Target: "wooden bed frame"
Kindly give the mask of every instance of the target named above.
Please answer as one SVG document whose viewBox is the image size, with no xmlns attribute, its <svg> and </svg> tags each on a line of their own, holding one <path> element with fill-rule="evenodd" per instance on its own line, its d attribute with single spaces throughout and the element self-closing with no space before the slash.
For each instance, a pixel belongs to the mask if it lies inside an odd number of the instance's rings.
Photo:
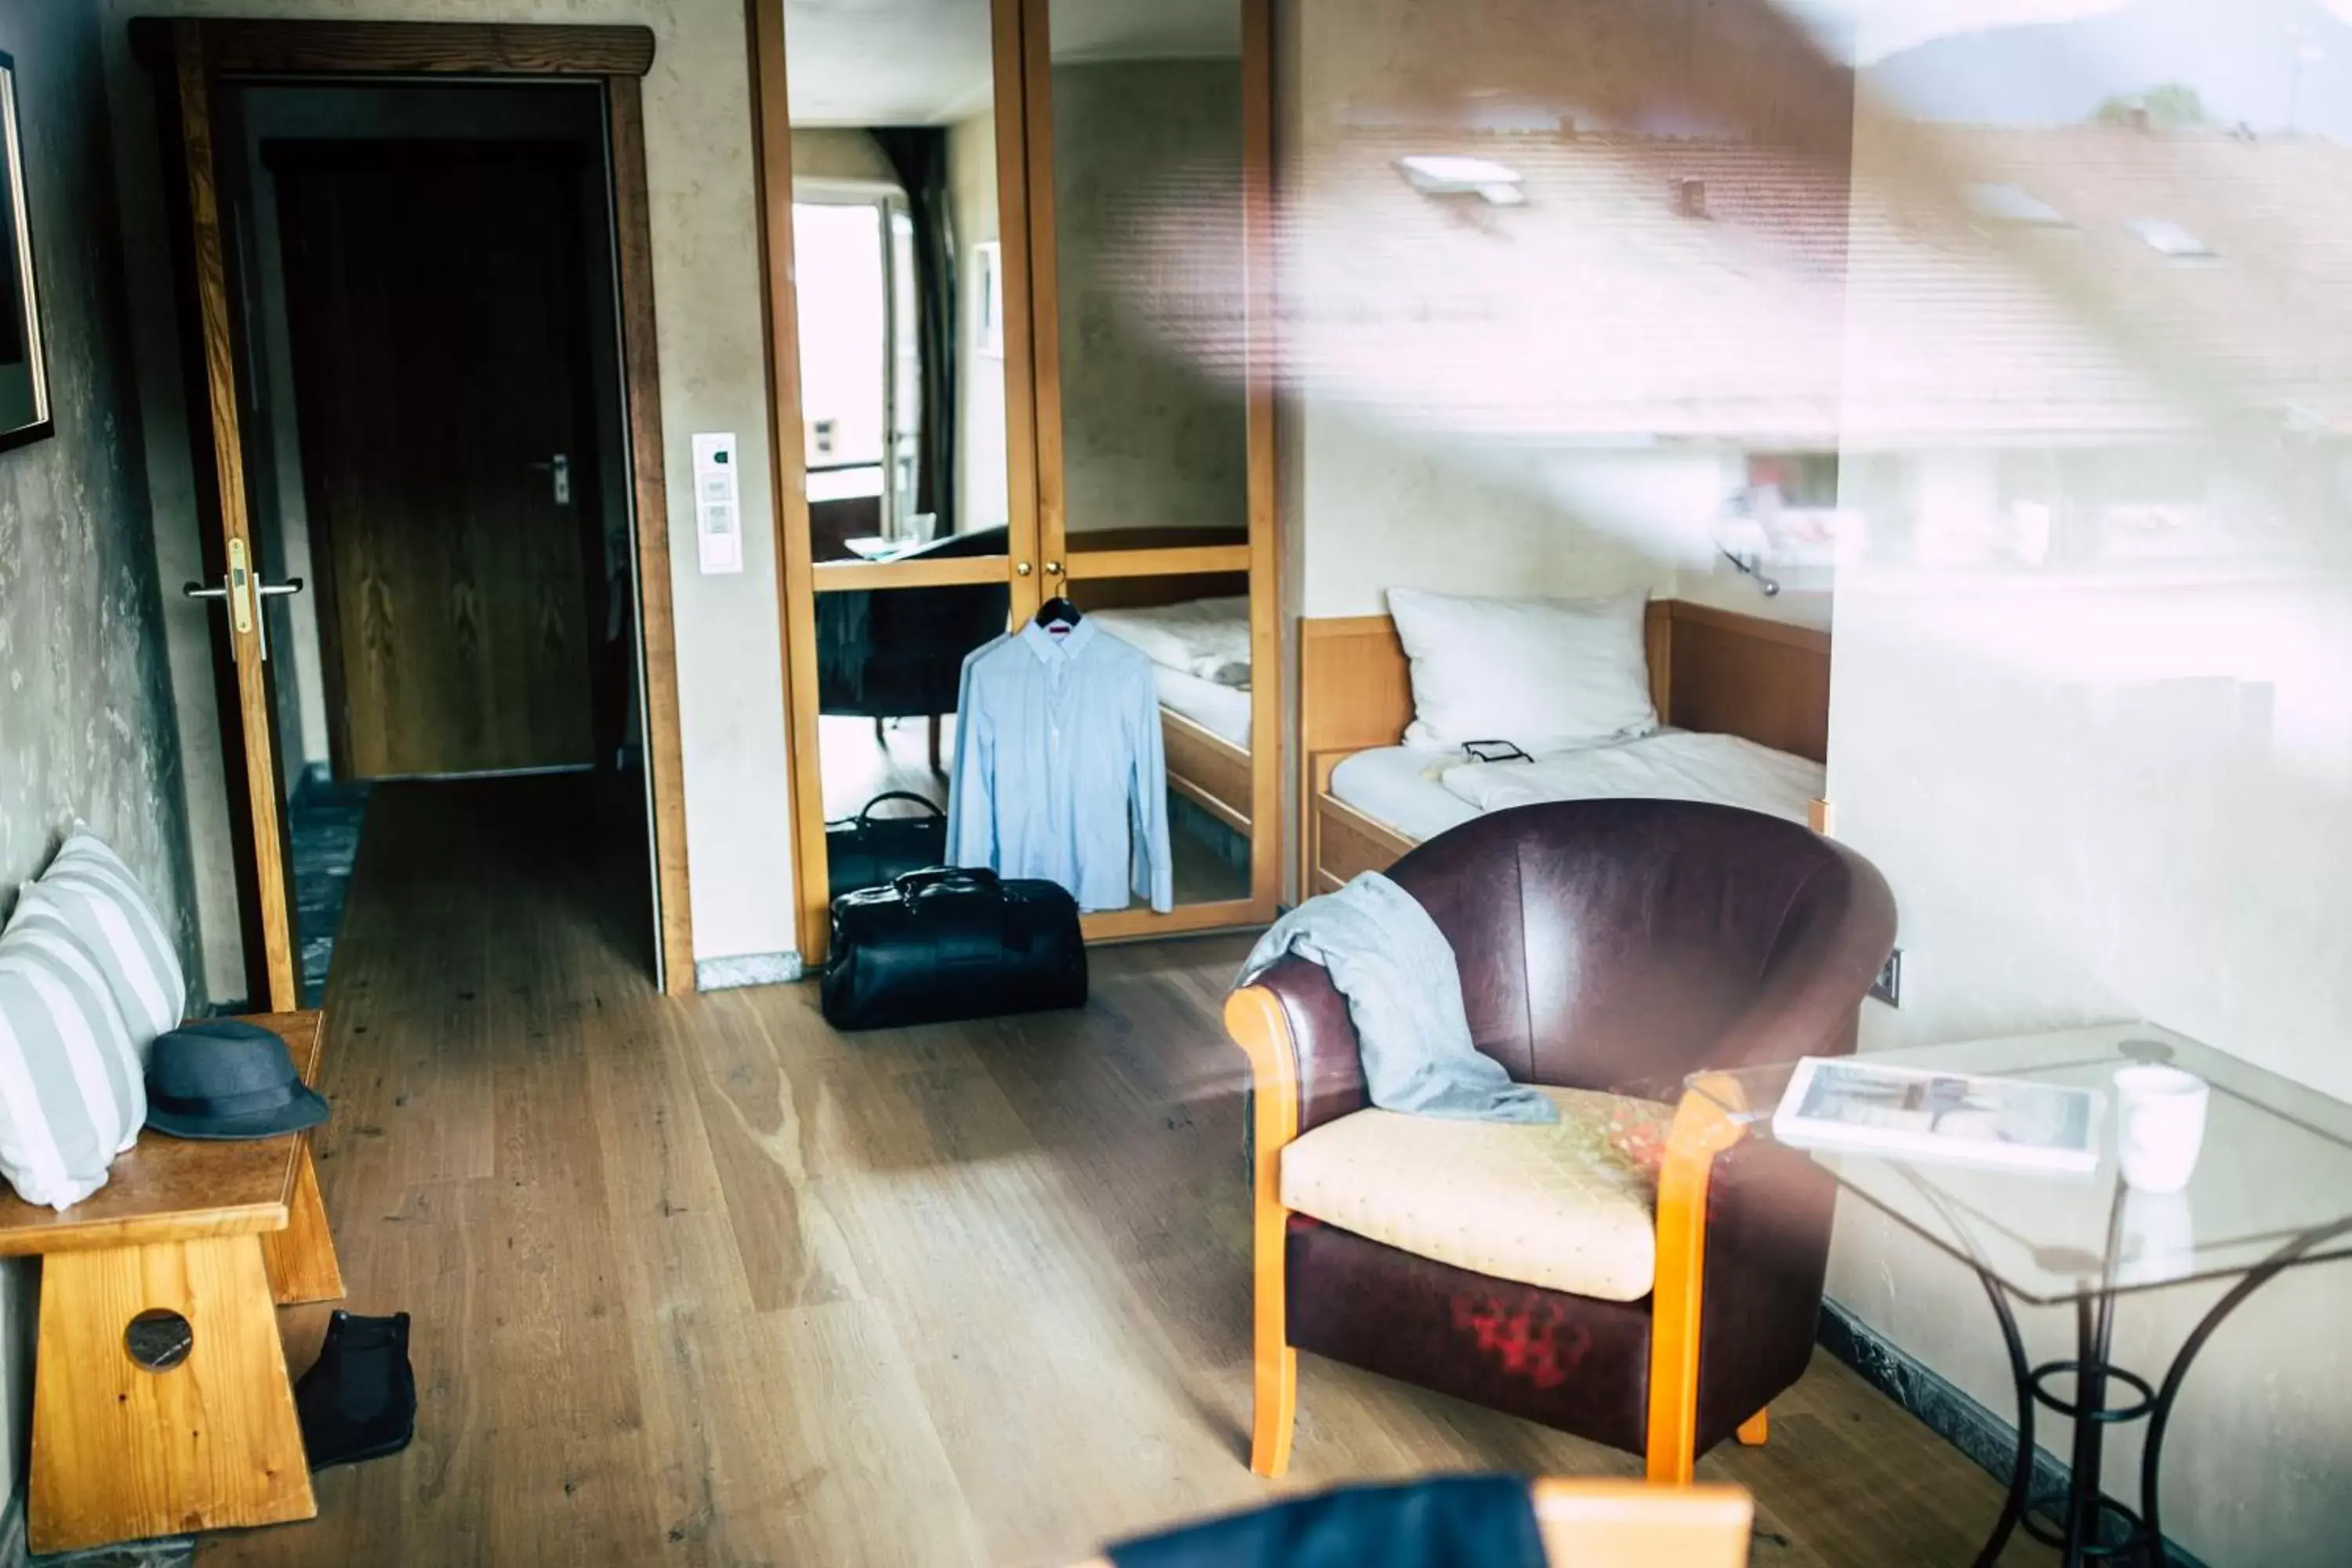
<svg viewBox="0 0 2352 1568">
<path fill-rule="evenodd" d="M 1169 787 L 1244 837 L 1250 837 L 1254 794 L 1252 762 L 1250 751 L 1162 705 L 1163 744 Z M 1229 573 L 1202 573 L 1127 579 L 1089 579 L 1073 591 L 1084 609 L 1158 607 L 1204 598 L 1246 595 L 1249 591 L 1247 575 Z M 1133 541 L 1181 531 L 1123 530 L 1118 534 L 1123 546 Z M 1274 681 L 1262 683 L 1268 693 L 1275 690 Z"/>
<path fill-rule="evenodd" d="M 1244 837 L 1250 836 L 1253 787 L 1252 756 L 1248 751 L 1162 705 L 1161 713 L 1167 778 L 1171 790 L 1188 800 Z"/>
<path fill-rule="evenodd" d="M 1686 730 L 1728 733 L 1819 762 L 1826 757 L 1831 639 L 1825 632 L 1676 600 L 1654 600 L 1648 606 L 1645 638 L 1653 700 L 1664 722 Z M 1313 618 L 1301 621 L 1300 677 L 1302 797 L 1307 804 L 1300 864 L 1300 898 L 1330 891 L 1365 870 L 1384 868 L 1413 846 L 1412 839 L 1339 801 L 1330 792 L 1331 773 L 1343 759 L 1363 750 L 1398 744 L 1413 714 L 1408 662 L 1390 616 Z"/>
</svg>

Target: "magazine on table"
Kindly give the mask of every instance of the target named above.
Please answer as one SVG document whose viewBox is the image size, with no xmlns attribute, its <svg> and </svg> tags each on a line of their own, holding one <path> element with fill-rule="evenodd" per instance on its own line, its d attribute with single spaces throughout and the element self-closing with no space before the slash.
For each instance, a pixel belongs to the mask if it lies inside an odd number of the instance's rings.
<svg viewBox="0 0 2352 1568">
<path fill-rule="evenodd" d="M 2099 1163 L 2096 1135 L 2101 1097 L 2096 1089 L 2013 1079 L 1880 1065 L 1864 1058 L 1802 1058 L 1772 1118 L 1773 1136 L 1785 1144 L 1830 1151 L 1864 1151 L 1941 1161 L 2041 1171 L 2088 1173 Z"/>
</svg>

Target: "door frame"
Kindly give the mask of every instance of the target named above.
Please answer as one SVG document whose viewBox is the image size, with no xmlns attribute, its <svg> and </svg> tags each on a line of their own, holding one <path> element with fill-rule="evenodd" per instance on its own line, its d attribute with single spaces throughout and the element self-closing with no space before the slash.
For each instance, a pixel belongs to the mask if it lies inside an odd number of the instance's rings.
<svg viewBox="0 0 2352 1568">
<path fill-rule="evenodd" d="M 192 397 L 189 436 L 196 469 L 202 544 L 208 575 L 222 580 L 232 547 L 250 561 L 254 548 L 236 382 L 238 353 L 226 283 L 214 148 L 215 86 L 224 79 L 571 78 L 600 85 L 604 97 L 637 599 L 637 622 L 658 933 L 656 956 L 660 986 L 672 996 L 692 992 L 694 973 L 668 530 L 641 79 L 654 60 L 655 36 L 644 26 L 135 17 L 128 26 L 132 53 L 154 72 L 166 162 L 163 170 Z M 259 657 L 258 605 L 241 630 L 233 614 L 214 619 L 247 968 L 253 1004 L 288 1011 L 299 1005 L 286 835 L 268 668 Z"/>
<path fill-rule="evenodd" d="M 751 50 L 773 491 L 777 498 L 778 578 L 789 744 L 798 942 L 812 968 L 828 950 L 830 921 L 818 716 L 814 595 L 818 591 L 1006 581 L 1013 625 L 1025 621 L 1063 571 L 1057 295 L 1053 273 L 1051 115 L 1049 12 L 1045 0 L 991 0 L 1006 394 L 1006 462 L 1013 575 L 1004 576 L 992 557 L 893 566 L 813 563 L 805 486 L 792 232 L 793 176 L 783 0 L 744 0 Z M 1082 917 L 1087 941 L 1114 941 L 1268 923 L 1277 914 L 1282 878 L 1283 715 L 1276 410 L 1273 0 L 1234 0 L 1242 20 L 1244 277 L 1248 469 L 1246 543 L 1216 552 L 1136 551 L 1090 563 L 1089 576 L 1139 576 L 1239 568 L 1249 572 L 1253 662 L 1251 879 L 1248 897 L 1173 910 L 1107 911 Z"/>
</svg>

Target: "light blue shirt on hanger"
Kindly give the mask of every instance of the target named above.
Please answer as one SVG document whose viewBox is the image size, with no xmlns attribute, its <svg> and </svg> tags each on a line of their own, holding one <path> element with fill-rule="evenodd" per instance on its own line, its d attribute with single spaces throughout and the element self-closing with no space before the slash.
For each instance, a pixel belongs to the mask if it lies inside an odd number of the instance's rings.
<svg viewBox="0 0 2352 1568">
<path fill-rule="evenodd" d="M 973 651 L 962 663 L 948 828 L 948 857 L 956 866 L 992 868 L 1003 877 L 1047 879 L 1070 890 L 1085 911 L 1126 909 L 1133 894 L 1164 913 L 1173 905 L 1162 734 L 1153 668 L 1147 656 L 1083 619 L 1058 633 L 1033 622 Z"/>
</svg>

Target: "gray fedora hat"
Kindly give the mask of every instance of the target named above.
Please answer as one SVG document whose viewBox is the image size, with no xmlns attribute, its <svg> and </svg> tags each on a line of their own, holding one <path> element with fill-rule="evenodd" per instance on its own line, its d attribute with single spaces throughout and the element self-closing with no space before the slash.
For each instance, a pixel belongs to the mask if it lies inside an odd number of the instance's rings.
<svg viewBox="0 0 2352 1568">
<path fill-rule="evenodd" d="M 319 1125 L 329 1118 L 328 1102 L 301 1082 L 284 1039 L 266 1029 L 242 1022 L 221 1020 L 191 1024 L 162 1034 L 154 1041 L 146 1075 L 149 1107 L 147 1127 L 184 1139 L 240 1140 L 273 1137 Z"/>
</svg>

